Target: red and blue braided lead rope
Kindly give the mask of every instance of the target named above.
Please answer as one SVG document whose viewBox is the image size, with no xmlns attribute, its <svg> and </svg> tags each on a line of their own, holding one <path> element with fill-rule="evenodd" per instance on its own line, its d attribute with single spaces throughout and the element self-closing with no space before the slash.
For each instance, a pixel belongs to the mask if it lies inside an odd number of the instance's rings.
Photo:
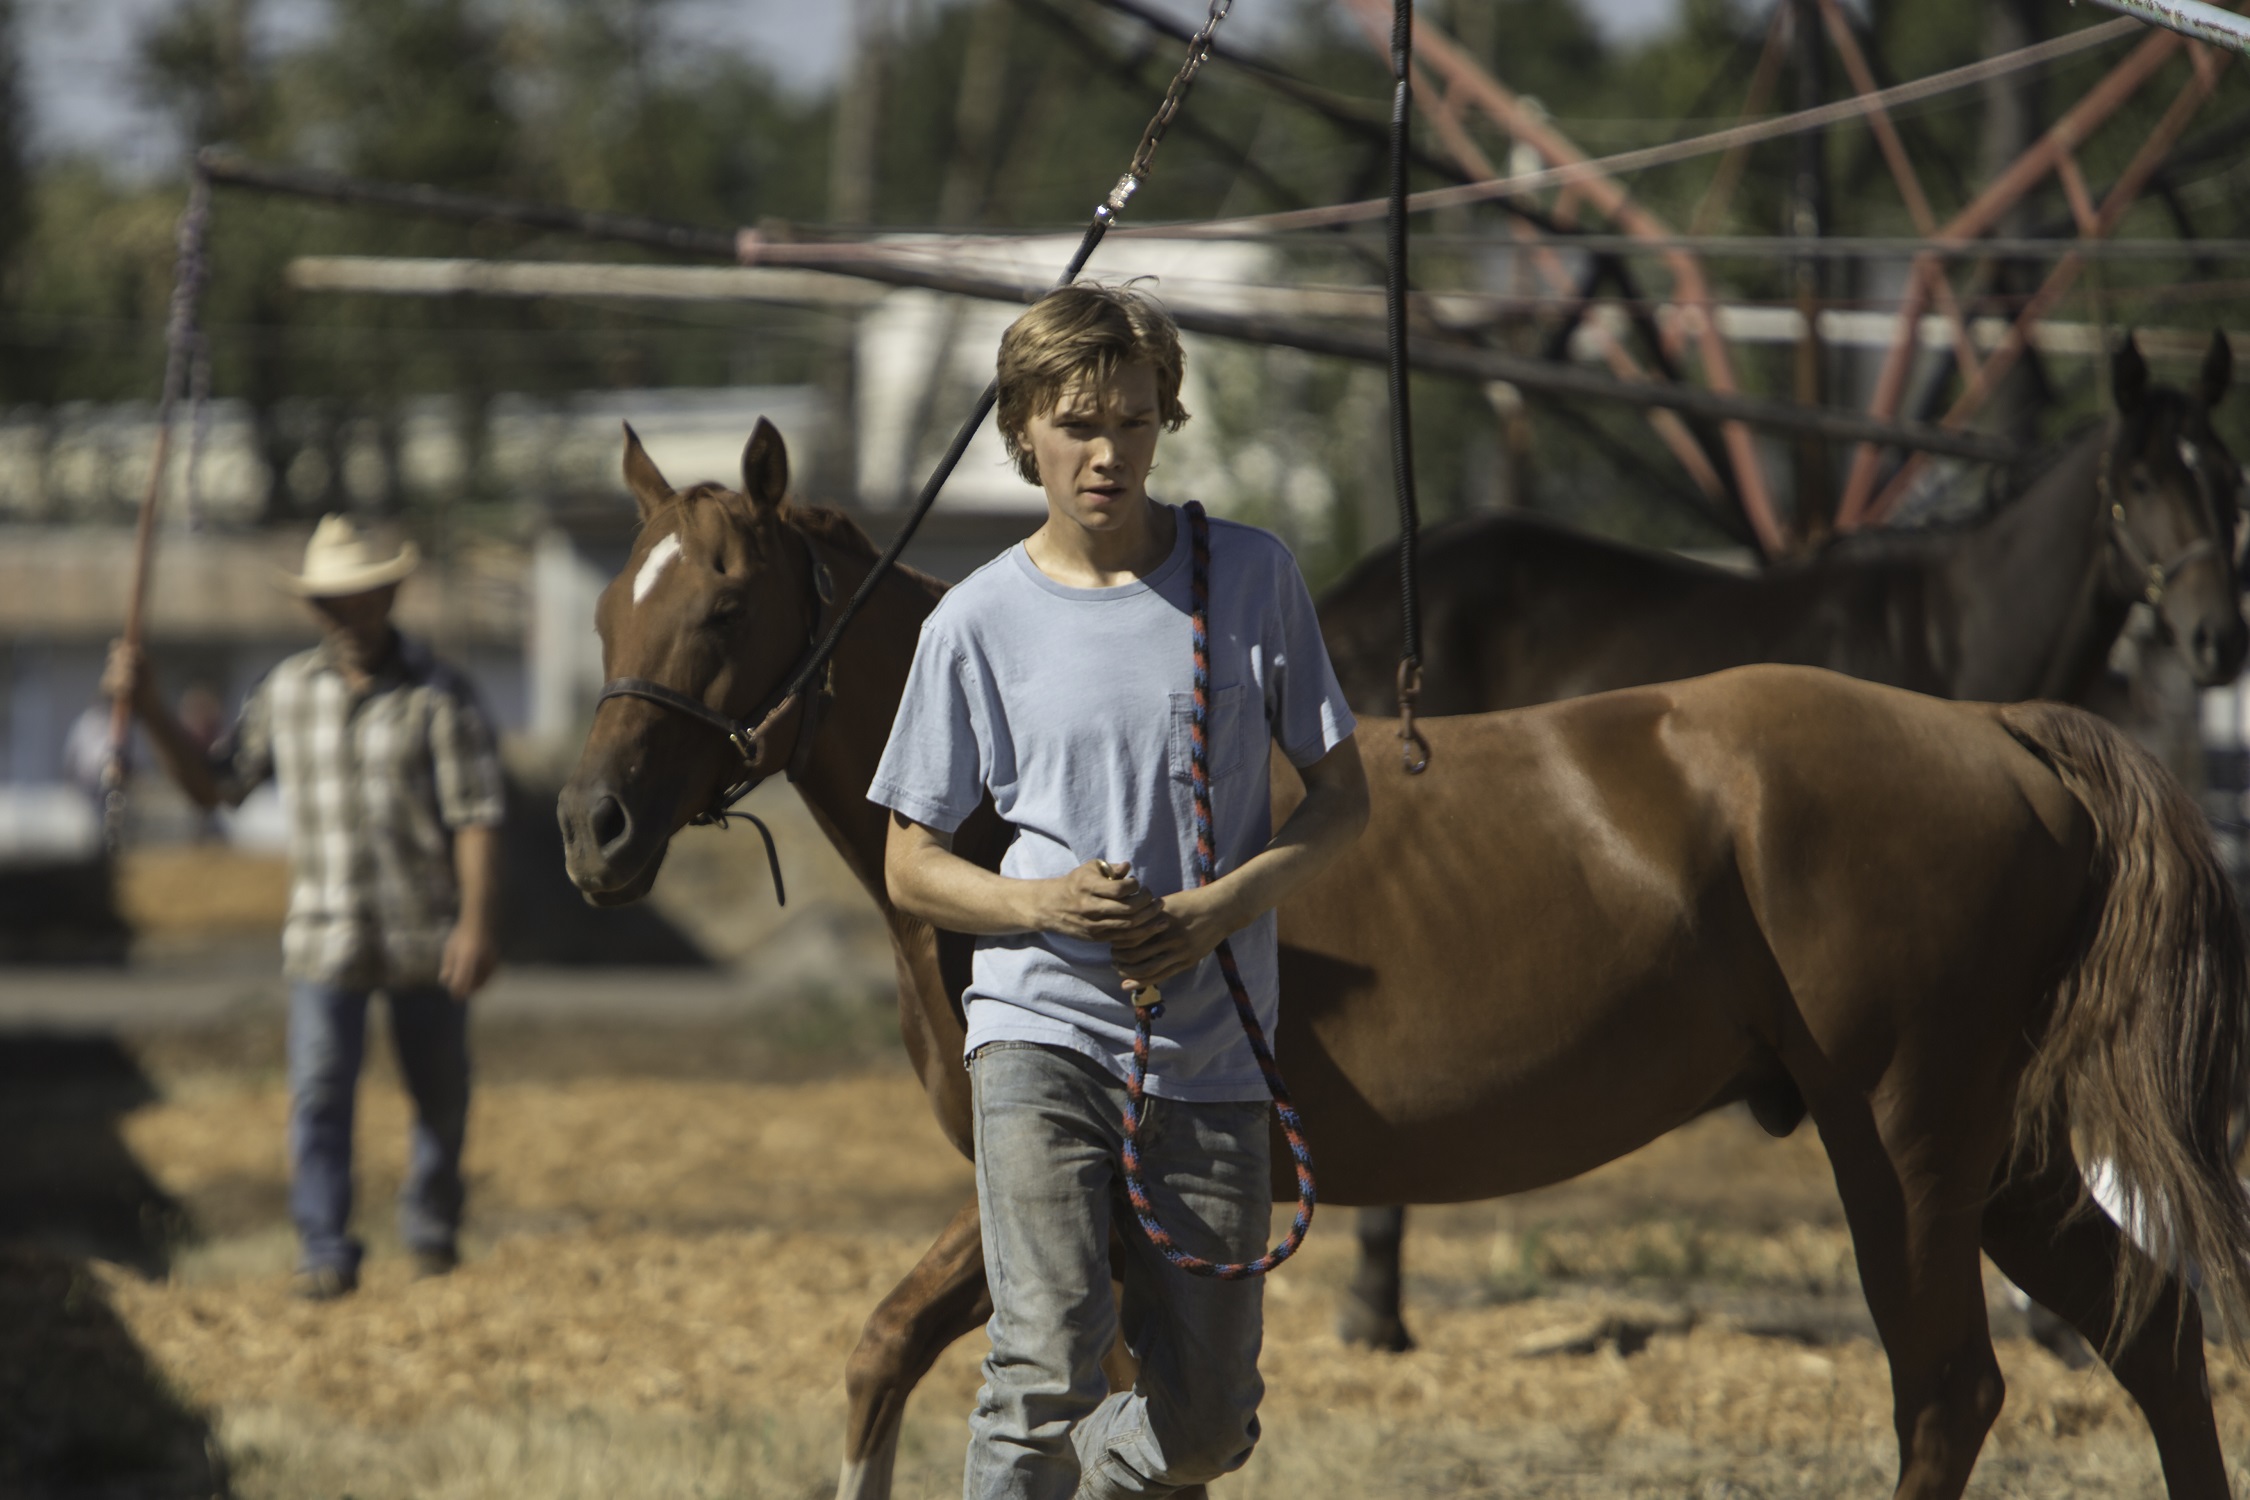
<svg viewBox="0 0 2250 1500">
<path fill-rule="evenodd" d="M 1302 1124 L 1257 1017 L 1228 942 L 1222 940 L 1215 953 L 1249 1045 L 1265 1079 L 1293 1161 L 1297 1185 L 1297 1208 L 1289 1233 L 1262 1256 L 1247 1262 L 1216 1262 L 1182 1250 L 1159 1219 L 1142 1173 L 1138 1144 L 1153 1023 L 1162 1013 L 1162 1003 L 1135 1007 L 1136 1029 L 1121 1152 L 1127 1195 L 1141 1229 L 1169 1263 L 1192 1274 L 1232 1281 L 1262 1276 L 1294 1255 L 1308 1232 L 1317 1199 L 1311 1155 Z M 1191 722 L 1191 778 L 1195 843 L 1192 869 L 1195 886 L 1207 885 L 1214 877 L 1215 848 L 1208 765 L 1207 730 L 1210 696 L 1208 621 L 1210 555 L 1209 522 L 1201 505 L 1190 501 L 1184 508 L 1192 533 L 1191 631 L 1193 650 L 1193 712 Z"/>
</svg>

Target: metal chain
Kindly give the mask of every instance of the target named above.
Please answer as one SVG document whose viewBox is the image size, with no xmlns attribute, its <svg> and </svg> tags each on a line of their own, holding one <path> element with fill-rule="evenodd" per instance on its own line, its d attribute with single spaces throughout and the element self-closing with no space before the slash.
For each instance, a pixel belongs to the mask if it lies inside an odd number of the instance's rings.
<svg viewBox="0 0 2250 1500">
<path fill-rule="evenodd" d="M 1136 148 L 1130 166 L 1111 191 L 1103 206 L 1113 215 L 1121 213 L 1151 169 L 1156 150 L 1183 103 L 1195 77 L 1212 53 L 1217 29 L 1231 11 L 1233 0 L 1211 0 L 1204 24 L 1189 41 L 1187 54 Z"/>
<path fill-rule="evenodd" d="M 996 401 L 996 382 L 987 384 L 924 484 L 902 526 L 840 611 L 837 619 L 782 691 L 784 699 L 803 691 L 826 666 L 846 630 L 907 547 Z M 1172 119 L 1176 116 L 1198 71 L 1211 53 L 1216 29 L 1231 11 L 1233 0 L 1211 0 L 1206 20 L 1189 44 L 1187 56 L 1137 146 L 1130 168 L 1095 211 L 1072 258 L 1054 284 L 1058 289 L 1075 281 L 1125 205 L 1151 170 L 1154 153 Z"/>
</svg>

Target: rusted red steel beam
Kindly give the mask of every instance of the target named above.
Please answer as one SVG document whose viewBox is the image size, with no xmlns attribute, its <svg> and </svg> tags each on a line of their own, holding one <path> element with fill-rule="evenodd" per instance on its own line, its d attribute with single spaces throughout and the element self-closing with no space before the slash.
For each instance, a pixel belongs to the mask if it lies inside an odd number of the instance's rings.
<svg viewBox="0 0 2250 1500">
<path fill-rule="evenodd" d="M 1917 173 L 1887 110 L 1875 103 L 1867 119 L 1917 231 L 1926 237 L 1936 232 L 1937 220 Z M 1819 0 L 1825 27 L 1858 96 L 1872 100 L 1881 90 L 1838 0 Z M 1976 368 L 1977 361 L 1964 312 L 1948 279 L 1941 276 L 1935 284 L 1941 312 L 1947 317 L 1955 342 L 1955 351 L 1964 371 Z"/>
<path fill-rule="evenodd" d="M 1766 108 L 1777 80 L 1787 32 L 1788 7 L 1777 5 L 1773 10 L 1758 60 L 1754 67 L 1736 123 L 1745 125 Z M 1740 142 L 1727 148 L 1706 191 L 1691 214 L 1687 233 L 1701 236 L 1723 218 L 1746 165 L 1750 145 Z"/>
<path fill-rule="evenodd" d="M 2190 44 L 2195 70 L 2098 209 L 2093 206 L 2073 158 L 2064 157 L 2078 183 L 2073 205 L 2080 218 L 2082 239 L 2104 239 L 2122 220 L 2177 139 L 2217 85 L 2220 75 L 2216 55 L 2199 44 Z M 2072 288 L 2087 262 L 2073 253 L 2062 258 L 2021 311 L 1993 353 L 1978 366 L 1963 366 L 1976 374 L 1938 425 L 1958 431 L 1981 410 L 1990 393 L 2026 350 L 2034 328 Z M 1866 512 L 1870 524 L 1882 522 L 1906 496 L 1927 458 L 1911 453 Z"/>
<path fill-rule="evenodd" d="M 1637 203 L 1622 185 L 1604 173 L 1591 173 L 1574 184 L 1587 202 L 1627 233 L 1667 243 L 1663 256 L 1674 277 L 1674 298 L 1682 307 L 1684 331 L 1697 344 L 1706 383 L 1722 396 L 1738 394 L 1730 353 L 1713 312 L 1716 300 L 1698 258 L 1673 244 L 1673 230 L 1659 216 Z M 1592 159 L 1428 22 L 1415 18 L 1415 54 L 1455 92 L 1476 105 L 1512 136 L 1532 146 L 1552 165 L 1584 166 Z M 1743 507 L 1762 548 L 1770 555 L 1786 550 L 1787 535 L 1779 520 L 1749 427 L 1728 421 L 1721 429 Z M 1346 0 L 1375 46 L 1388 50 L 1389 10 L 1381 0 Z"/>
<path fill-rule="evenodd" d="M 1930 238 L 1949 243 L 1972 241 L 1996 226 L 2006 212 L 2155 75 L 2185 45 L 2178 36 L 2162 31 L 2145 39 L 2068 111 L 2030 149 Z M 1919 345 L 1917 332 L 1932 292 L 1932 282 L 1945 274 L 1941 259 L 1927 254 L 1914 262 L 1898 315 L 1898 335 L 1879 374 L 1869 415 L 1886 422 L 1895 416 Z M 1837 526 L 1847 529 L 1866 522 L 1874 493 L 1880 449 L 1862 444 L 1855 453 L 1838 514 Z"/>
<path fill-rule="evenodd" d="M 1429 103 L 1435 93 L 1423 83 L 1423 69 L 1415 65 L 1415 94 L 1446 150 L 1463 170 L 1482 180 L 1498 176 L 1497 165 L 1485 154 L 1461 120 L 1452 89 L 1435 105 Z M 1729 500 L 1727 487 L 1687 424 L 1673 410 L 1651 407 L 1645 414 L 1646 420 L 1706 497 L 1723 503 Z M 1529 255 L 1545 282 L 1566 295 L 1575 291 L 1573 279 L 1557 252 L 1536 227 L 1518 216 L 1509 220 L 1509 231 Z M 1651 378 L 1618 337 L 1597 325 L 1594 330 L 1605 362 L 1620 380 L 1644 381 Z"/>
</svg>

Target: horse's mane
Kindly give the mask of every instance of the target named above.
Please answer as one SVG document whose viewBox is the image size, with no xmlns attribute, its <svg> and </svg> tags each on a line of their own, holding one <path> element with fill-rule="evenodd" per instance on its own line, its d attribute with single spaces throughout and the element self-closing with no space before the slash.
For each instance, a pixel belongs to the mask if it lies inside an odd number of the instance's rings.
<svg viewBox="0 0 2250 1500">
<path fill-rule="evenodd" d="M 2061 467 L 2089 437 L 2105 430 L 2102 419 L 2074 426 L 2065 436 L 2040 445 L 2002 472 L 1987 476 L 1983 496 L 1967 511 L 1933 519 L 1836 533 L 1811 552 L 1805 560 L 1873 560 L 1890 556 L 1908 556 L 1933 547 L 1944 548 L 1987 526 L 2047 480 L 2066 478 Z"/>
<path fill-rule="evenodd" d="M 780 518 L 809 536 L 871 561 L 879 555 L 877 549 L 861 527 L 841 510 L 829 506 L 785 503 Z"/>
</svg>

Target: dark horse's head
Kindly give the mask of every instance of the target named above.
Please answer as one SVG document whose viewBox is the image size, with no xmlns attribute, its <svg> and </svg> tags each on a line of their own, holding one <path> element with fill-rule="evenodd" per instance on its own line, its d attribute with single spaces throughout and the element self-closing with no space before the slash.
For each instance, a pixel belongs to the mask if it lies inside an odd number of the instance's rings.
<svg viewBox="0 0 2250 1500">
<path fill-rule="evenodd" d="M 788 461 L 781 435 L 761 419 L 744 451 L 742 492 L 707 483 L 675 493 L 627 427 L 623 476 L 640 509 L 641 527 L 625 566 L 600 596 L 596 617 L 607 679 L 652 682 L 737 723 L 758 709 L 797 665 L 819 613 L 820 564 L 786 501 Z M 744 757 L 724 733 L 681 709 L 637 696 L 607 696 L 598 706 L 577 769 L 557 801 L 569 876 L 590 902 L 605 906 L 643 897 L 653 883 L 672 834 L 709 809 L 727 788 L 745 778 Z"/>
<path fill-rule="evenodd" d="M 2238 521 L 2243 471 L 2213 430 L 2211 415 L 2231 384 L 2232 353 L 2224 334 L 2215 333 L 2193 394 L 2151 386 L 2147 367 L 2131 335 L 2112 361 L 2116 413 L 2102 475 L 2111 557 L 2123 594 L 2149 603 L 2202 687 L 2231 682 L 2241 670 L 2250 639 L 2239 601 Z"/>
</svg>

